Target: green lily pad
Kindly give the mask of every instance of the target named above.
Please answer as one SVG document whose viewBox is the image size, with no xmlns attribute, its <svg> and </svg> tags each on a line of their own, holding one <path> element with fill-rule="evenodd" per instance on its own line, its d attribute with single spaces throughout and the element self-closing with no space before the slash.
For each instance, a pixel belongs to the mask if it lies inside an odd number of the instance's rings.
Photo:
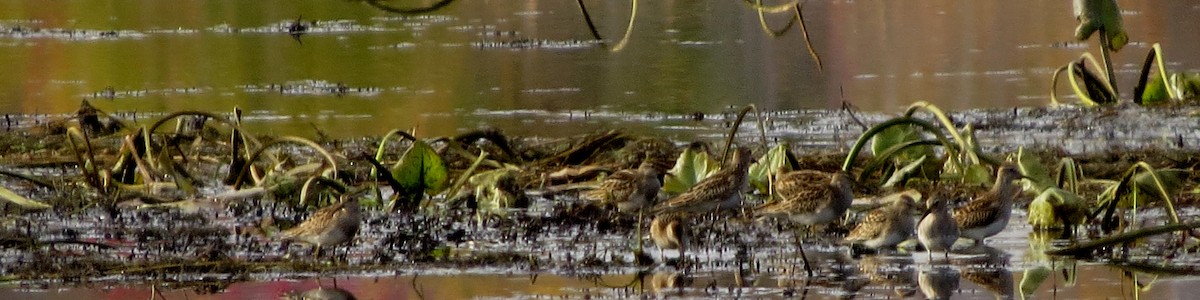
<svg viewBox="0 0 1200 300">
<path fill-rule="evenodd" d="M 769 184 L 772 175 L 791 170 L 790 166 L 787 161 L 787 154 L 789 148 L 786 143 L 781 143 L 770 150 L 755 163 L 750 166 L 748 172 L 750 184 L 756 189 L 764 194 L 769 192 Z"/>
<path fill-rule="evenodd" d="M 402 191 L 397 192 L 409 202 L 419 202 L 422 198 L 421 194 L 435 195 L 443 189 L 448 178 L 448 170 L 442 158 L 424 141 L 417 140 L 391 169 L 392 176 L 400 183 Z"/>
<path fill-rule="evenodd" d="M 689 147 L 682 152 L 676 161 L 675 165 L 664 179 L 662 190 L 670 194 L 678 194 L 682 193 L 700 181 L 719 170 L 720 164 L 709 156 L 707 152 L 701 150 L 695 147 Z"/>
</svg>

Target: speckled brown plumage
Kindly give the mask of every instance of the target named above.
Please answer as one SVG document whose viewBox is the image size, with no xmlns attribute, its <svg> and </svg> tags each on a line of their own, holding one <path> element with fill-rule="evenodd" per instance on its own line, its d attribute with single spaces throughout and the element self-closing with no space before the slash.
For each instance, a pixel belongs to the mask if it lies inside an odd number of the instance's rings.
<svg viewBox="0 0 1200 300">
<path fill-rule="evenodd" d="M 774 183 L 777 200 L 763 205 L 755 209 L 754 214 L 763 218 L 788 216 L 792 221 L 807 225 L 813 225 L 827 223 L 841 217 L 849 207 L 854 197 L 851 189 L 852 181 L 848 173 L 840 172 L 831 175 L 817 171 L 801 170 L 786 173 L 777 178 Z"/>
<path fill-rule="evenodd" d="M 997 170 L 996 181 L 989 191 L 977 197 L 965 206 L 955 209 L 953 215 L 962 236 L 978 241 L 999 233 L 1008 223 L 1011 213 L 1014 198 L 1019 194 L 1020 188 L 1013 182 L 1023 177 L 1015 166 L 1010 164 L 1005 164 Z"/>
<path fill-rule="evenodd" d="M 349 242 L 358 232 L 361 220 L 361 212 L 357 198 L 351 197 L 343 197 L 343 200 L 339 203 L 322 208 L 310 215 L 305 221 L 294 227 L 282 232 L 278 237 L 283 240 L 299 241 L 315 246 L 314 256 L 324 247 L 333 246 Z"/>
<path fill-rule="evenodd" d="M 603 180 L 598 188 L 586 193 L 583 197 L 605 204 L 614 205 L 620 212 L 636 212 L 644 207 L 654 204 L 661 186 L 658 176 L 659 171 L 648 159 L 642 163 L 638 169 L 621 170 L 610 175 Z"/>
<path fill-rule="evenodd" d="M 679 259 L 683 260 L 686 249 L 690 240 L 690 235 L 687 229 L 687 222 L 692 214 L 684 212 L 674 212 L 672 213 L 664 213 L 656 215 L 652 221 L 650 227 L 650 234 L 651 238 L 659 249 L 659 255 L 660 261 L 664 261 L 664 257 L 663 253 L 665 249 L 677 249 L 679 254 Z"/>
<path fill-rule="evenodd" d="M 875 249 L 892 247 L 906 240 L 911 236 L 915 226 L 913 216 L 916 205 L 914 200 L 906 194 L 894 199 L 888 206 L 875 209 L 867 214 L 844 239 L 848 242 L 859 243 L 869 248 Z"/>
<path fill-rule="evenodd" d="M 682 194 L 656 206 L 653 211 L 657 213 L 666 212 L 710 212 L 733 209 L 741 206 L 742 194 L 748 187 L 747 172 L 749 165 L 754 163 L 749 148 L 737 147 L 731 160 L 717 172 L 702 180 Z"/>
</svg>

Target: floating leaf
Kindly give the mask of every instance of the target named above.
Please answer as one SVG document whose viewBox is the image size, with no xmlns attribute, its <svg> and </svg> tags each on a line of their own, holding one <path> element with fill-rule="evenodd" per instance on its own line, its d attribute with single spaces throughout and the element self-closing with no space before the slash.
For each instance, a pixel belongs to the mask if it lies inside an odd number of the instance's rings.
<svg viewBox="0 0 1200 300">
<path fill-rule="evenodd" d="M 14 192 L 0 185 L 0 199 L 13 203 L 25 209 L 38 210 L 51 208 L 52 206 L 44 203 L 29 199 Z"/>
<path fill-rule="evenodd" d="M 676 162 L 674 167 L 669 171 L 669 176 L 664 177 L 663 191 L 670 194 L 678 194 L 682 193 L 703 179 L 716 172 L 720 167 L 719 163 L 713 159 L 709 157 L 708 153 L 696 147 L 689 147 L 682 152 Z"/>
<path fill-rule="evenodd" d="M 413 144 L 397 163 L 391 169 L 392 176 L 400 183 L 403 190 L 399 194 L 411 196 L 410 201 L 421 201 L 420 193 L 435 195 L 443 189 L 448 177 L 448 170 L 442 158 L 424 141 L 416 140 Z"/>
<path fill-rule="evenodd" d="M 790 166 L 787 161 L 788 147 L 786 143 L 781 143 L 770 150 L 755 163 L 750 166 L 748 172 L 750 184 L 756 189 L 764 194 L 769 192 L 768 188 L 772 175 L 791 170 Z"/>
</svg>

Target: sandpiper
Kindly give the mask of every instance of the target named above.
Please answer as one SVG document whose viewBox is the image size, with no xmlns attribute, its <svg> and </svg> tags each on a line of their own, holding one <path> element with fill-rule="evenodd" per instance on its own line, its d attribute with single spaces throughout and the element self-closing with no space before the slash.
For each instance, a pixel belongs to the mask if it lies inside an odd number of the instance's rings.
<svg viewBox="0 0 1200 300">
<path fill-rule="evenodd" d="M 915 200 L 906 194 L 894 199 L 888 206 L 876 209 L 872 211 L 858 223 L 845 239 L 847 243 L 858 244 L 873 249 L 887 248 L 892 247 L 906 240 L 910 237 L 915 226 L 913 218 L 913 212 L 916 206 Z"/>
<path fill-rule="evenodd" d="M 628 169 L 619 171 L 607 176 L 598 188 L 585 194 L 584 197 L 601 203 L 614 205 L 618 211 L 627 213 L 638 212 L 644 207 L 654 204 L 662 184 L 659 180 L 660 172 L 648 157 L 637 169 Z"/>
<path fill-rule="evenodd" d="M 659 260 L 665 262 L 664 257 L 664 249 L 678 249 L 679 261 L 683 261 L 686 248 L 690 240 L 690 234 L 688 233 L 686 221 L 690 217 L 690 213 L 682 212 L 675 212 L 673 213 L 664 213 L 656 215 L 652 221 L 650 227 L 650 234 L 651 238 L 659 249 Z"/>
<path fill-rule="evenodd" d="M 1010 218 L 1014 199 L 1020 193 L 1020 187 L 1014 184 L 1014 181 L 1024 177 L 1014 165 L 1006 164 L 997 169 L 996 181 L 989 191 L 977 197 L 965 206 L 955 209 L 953 215 L 962 236 L 972 239 L 979 243 L 984 239 L 1000 232 L 1005 228 Z"/>
<path fill-rule="evenodd" d="M 742 194 L 748 187 L 747 170 L 754 160 L 748 147 L 738 147 L 735 151 L 732 159 L 723 166 L 720 170 L 699 182 L 683 193 L 665 202 L 658 205 L 652 211 L 656 213 L 669 212 L 691 212 L 700 213 L 734 209 L 741 206 Z"/>
<path fill-rule="evenodd" d="M 346 243 L 352 240 L 359 230 L 361 219 L 360 207 L 356 197 L 342 196 L 342 202 L 319 209 L 311 215 L 302 223 L 281 233 L 278 238 L 287 241 L 298 241 L 314 245 L 314 256 L 319 255 L 321 248 Z"/>
<path fill-rule="evenodd" d="M 847 172 L 838 172 L 831 175 L 822 172 L 809 170 L 801 170 L 786 173 L 777 178 L 774 183 L 776 193 L 779 197 L 776 201 L 762 205 L 755 209 L 754 213 L 761 218 L 768 218 L 785 216 L 795 222 L 809 226 L 827 223 L 843 216 L 853 200 L 852 180 Z"/>
<path fill-rule="evenodd" d="M 920 242 L 926 249 L 932 262 L 932 251 L 940 251 L 944 252 L 944 257 L 947 259 L 953 245 L 957 240 L 960 235 L 958 226 L 949 209 L 949 200 L 938 195 L 929 198 L 928 210 L 919 223 L 917 229 L 917 235 Z"/>
<path fill-rule="evenodd" d="M 785 216 L 795 223 L 811 226 L 830 222 L 843 216 L 853 200 L 852 181 L 848 173 L 840 171 L 831 175 L 816 171 L 803 170 L 785 173 L 774 181 L 775 192 L 779 199 L 755 208 L 754 213 L 760 220 Z M 813 272 L 803 248 L 803 244 L 798 241 L 798 249 L 808 275 L 812 276 Z M 800 235 L 794 235 L 798 240 Z"/>
</svg>

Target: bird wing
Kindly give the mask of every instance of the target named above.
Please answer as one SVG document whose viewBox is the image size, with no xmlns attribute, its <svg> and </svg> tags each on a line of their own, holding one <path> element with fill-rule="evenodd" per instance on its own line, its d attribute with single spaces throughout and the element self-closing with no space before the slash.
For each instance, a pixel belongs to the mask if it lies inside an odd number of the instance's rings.
<svg viewBox="0 0 1200 300">
<path fill-rule="evenodd" d="M 619 202 L 629 197 L 634 192 L 638 180 L 642 178 L 632 170 L 622 170 L 611 174 L 602 181 L 599 187 L 585 194 L 585 198 L 603 203 L 612 202 Z"/>
<path fill-rule="evenodd" d="M 885 206 L 870 211 L 855 227 L 846 237 L 847 240 L 864 240 L 876 237 L 884 228 L 888 219 L 888 216 L 891 212 L 889 208 Z"/>
<path fill-rule="evenodd" d="M 697 207 L 704 207 L 710 205 L 716 205 L 733 194 L 741 185 L 733 181 L 738 179 L 729 172 L 718 172 L 704 179 L 683 193 L 657 206 L 654 211 L 667 211 L 690 210 Z"/>
<path fill-rule="evenodd" d="M 980 197 L 968 203 L 966 206 L 955 209 L 953 214 L 959 228 L 973 228 L 990 224 L 1001 216 L 1001 203 L 989 194 L 985 194 Z"/>
</svg>

